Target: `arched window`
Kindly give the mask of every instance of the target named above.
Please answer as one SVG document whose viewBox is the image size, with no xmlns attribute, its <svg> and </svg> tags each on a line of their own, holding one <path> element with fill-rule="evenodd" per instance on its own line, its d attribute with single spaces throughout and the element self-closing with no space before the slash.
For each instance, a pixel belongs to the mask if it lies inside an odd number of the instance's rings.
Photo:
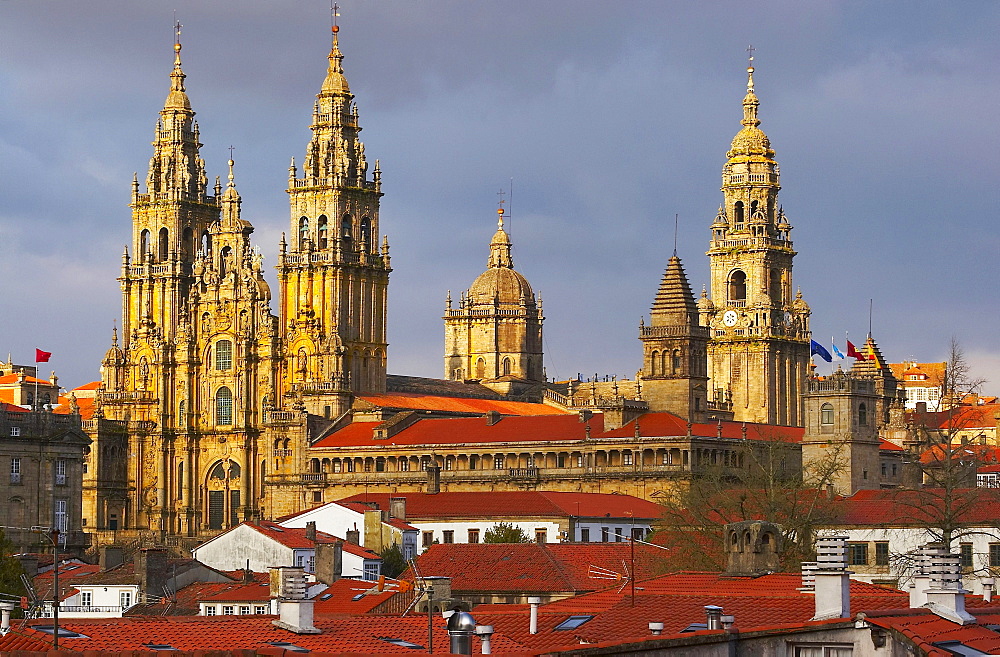
<svg viewBox="0 0 1000 657">
<path fill-rule="evenodd" d="M 834 423 L 834 409 L 832 404 L 828 403 L 824 403 L 821 407 L 820 420 L 820 424 L 824 426 L 832 426 Z"/>
<path fill-rule="evenodd" d="M 193 232 L 190 226 L 184 228 L 182 235 L 182 247 L 183 251 L 182 256 L 185 258 L 189 258 L 193 255 L 194 243 Z"/>
<path fill-rule="evenodd" d="M 184 462 L 180 461 L 177 466 L 177 495 L 178 499 L 183 498 L 184 482 Z"/>
<path fill-rule="evenodd" d="M 182 427 L 186 427 L 187 423 L 186 412 L 186 400 L 180 400 L 178 408 L 178 416 L 177 420 L 179 425 Z"/>
<path fill-rule="evenodd" d="M 169 232 L 166 227 L 162 227 L 159 232 L 158 239 L 158 259 L 162 262 L 168 260 L 169 250 Z"/>
<path fill-rule="evenodd" d="M 352 219 L 350 214 L 345 214 L 342 219 L 340 235 L 343 240 L 343 246 L 345 250 L 351 250 L 353 247 L 353 232 Z"/>
<path fill-rule="evenodd" d="M 776 269 L 771 269 L 769 275 L 769 289 L 770 297 L 773 303 L 778 304 L 782 302 L 783 298 L 781 276 L 780 270 Z"/>
<path fill-rule="evenodd" d="M 27 395 L 27 405 L 32 406 L 33 406 L 34 402 L 34 395 L 32 392 L 28 392 Z"/>
<path fill-rule="evenodd" d="M 43 405 L 47 405 L 51 404 L 51 397 L 50 393 L 45 393 L 42 397 L 42 403 Z"/>
<path fill-rule="evenodd" d="M 366 252 L 372 251 L 371 238 L 371 226 L 369 217 L 362 217 L 360 224 L 359 245 L 360 249 Z"/>
<path fill-rule="evenodd" d="M 660 374 L 659 369 L 659 352 L 653 351 L 650 358 L 651 368 L 650 366 L 651 372 L 649 373 L 653 376 L 656 376 Z"/>
<path fill-rule="evenodd" d="M 476 376 L 479 380 L 485 378 L 485 372 L 486 364 L 484 358 L 478 358 L 476 365 Z"/>
<path fill-rule="evenodd" d="M 867 408 L 865 403 L 860 403 L 858 409 L 858 424 L 865 427 L 868 423 L 868 415 Z"/>
<path fill-rule="evenodd" d="M 328 245 L 328 220 L 325 215 L 321 215 L 318 219 L 317 223 L 318 237 L 318 249 L 326 249 Z"/>
<path fill-rule="evenodd" d="M 730 274 L 729 291 L 729 296 L 730 300 L 746 300 L 746 274 L 740 270 L 735 270 Z"/>
<path fill-rule="evenodd" d="M 671 365 L 672 369 L 672 373 L 677 374 L 681 369 L 681 354 L 680 350 L 675 349 L 672 353 L 672 361 Z"/>
<path fill-rule="evenodd" d="M 738 230 L 742 229 L 742 225 L 744 222 L 744 205 L 742 201 L 737 201 L 734 205 L 734 218 L 735 228 Z"/>
<path fill-rule="evenodd" d="M 220 387 L 216 394 L 216 425 L 233 425 L 233 396 L 231 390 L 227 387 Z"/>
<path fill-rule="evenodd" d="M 150 234 L 149 230 L 144 229 L 140 234 L 139 254 L 140 260 L 145 260 L 150 251 Z"/>
<path fill-rule="evenodd" d="M 212 242 L 210 234 L 206 231 L 202 233 L 201 242 L 201 254 L 205 257 L 211 257 L 212 247 Z"/>
<path fill-rule="evenodd" d="M 226 371 L 232 369 L 233 346 L 231 341 L 227 340 L 220 340 L 216 343 L 215 350 L 215 369 L 221 371 Z"/>
<path fill-rule="evenodd" d="M 299 248 L 304 249 L 308 238 L 309 228 L 309 221 L 307 217 L 304 216 L 299 219 Z"/>
<path fill-rule="evenodd" d="M 502 373 L 506 376 L 511 374 L 511 362 L 510 358 L 505 357 L 502 362 Z"/>
</svg>

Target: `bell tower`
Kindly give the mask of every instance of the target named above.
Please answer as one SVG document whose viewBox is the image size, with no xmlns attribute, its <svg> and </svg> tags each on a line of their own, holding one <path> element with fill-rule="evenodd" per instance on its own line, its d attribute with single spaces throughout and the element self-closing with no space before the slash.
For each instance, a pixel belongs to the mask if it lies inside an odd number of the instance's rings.
<svg viewBox="0 0 1000 657">
<path fill-rule="evenodd" d="M 768 138 L 759 127 L 758 111 L 759 101 L 754 93 L 752 56 L 748 70 L 747 92 L 743 102 L 743 127 L 733 139 L 722 173 L 723 202 L 713 223 L 709 252 L 711 275 L 711 299 L 700 303 L 702 325 L 709 326 L 708 362 L 711 396 L 732 398 L 735 420 L 798 426 L 802 424 L 802 391 L 808 372 L 810 331 L 809 322 L 810 311 L 800 292 L 793 295 L 792 265 L 795 254 L 790 236 L 791 226 L 778 202 L 779 168 Z"/>
<path fill-rule="evenodd" d="M 386 378 L 386 306 L 390 259 L 387 239 L 379 245 L 379 207 L 381 175 L 377 160 L 370 180 L 364 146 L 360 139 L 359 113 L 342 68 L 343 57 L 338 44 L 339 28 L 335 25 L 327 73 L 312 112 L 311 136 L 300 172 L 292 161 L 289 171 L 288 190 L 291 214 L 290 236 L 281 240 L 278 266 L 282 325 L 286 338 L 286 357 L 283 374 L 285 389 L 301 399 L 310 412 L 335 417 L 349 408 L 353 393 L 384 391 Z"/>
</svg>

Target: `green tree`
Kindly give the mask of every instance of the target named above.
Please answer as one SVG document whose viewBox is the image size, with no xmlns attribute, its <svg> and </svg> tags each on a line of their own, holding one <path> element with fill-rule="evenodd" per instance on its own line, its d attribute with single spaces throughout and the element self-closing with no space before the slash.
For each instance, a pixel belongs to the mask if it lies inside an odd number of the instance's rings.
<svg viewBox="0 0 1000 657">
<path fill-rule="evenodd" d="M 506 543 L 528 543 L 532 541 L 529 537 L 521 528 L 509 523 L 501 522 L 486 530 L 483 537 L 483 542 L 491 544 Z"/>
<path fill-rule="evenodd" d="M 26 594 L 20 578 L 23 571 L 20 561 L 12 556 L 14 549 L 13 544 L 0 529 L 0 594 L 19 598 Z"/>
<path fill-rule="evenodd" d="M 405 571 L 408 566 L 401 547 L 398 543 L 394 543 L 385 549 L 378 555 L 382 558 L 382 574 L 388 577 L 396 578 Z"/>
</svg>

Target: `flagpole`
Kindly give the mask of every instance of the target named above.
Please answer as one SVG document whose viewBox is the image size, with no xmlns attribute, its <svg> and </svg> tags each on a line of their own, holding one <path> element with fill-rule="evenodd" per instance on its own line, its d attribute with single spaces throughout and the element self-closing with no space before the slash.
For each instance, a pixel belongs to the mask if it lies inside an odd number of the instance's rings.
<svg viewBox="0 0 1000 657">
<path fill-rule="evenodd" d="M 872 316 L 873 300 L 874 299 L 870 298 L 869 315 L 869 323 L 868 338 L 871 338 L 872 332 Z"/>
</svg>

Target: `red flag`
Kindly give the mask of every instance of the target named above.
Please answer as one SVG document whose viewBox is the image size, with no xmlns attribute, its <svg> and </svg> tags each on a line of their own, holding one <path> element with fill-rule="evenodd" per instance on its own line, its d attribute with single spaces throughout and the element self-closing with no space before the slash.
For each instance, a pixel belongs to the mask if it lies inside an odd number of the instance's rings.
<svg viewBox="0 0 1000 657">
<path fill-rule="evenodd" d="M 36 356 L 35 361 L 36 363 L 41 362 L 48 362 L 52 354 L 51 352 L 47 352 L 36 348 Z"/>
<path fill-rule="evenodd" d="M 853 343 L 847 340 L 847 356 L 863 360 L 867 359 L 867 357 L 858 351 Z"/>
</svg>

